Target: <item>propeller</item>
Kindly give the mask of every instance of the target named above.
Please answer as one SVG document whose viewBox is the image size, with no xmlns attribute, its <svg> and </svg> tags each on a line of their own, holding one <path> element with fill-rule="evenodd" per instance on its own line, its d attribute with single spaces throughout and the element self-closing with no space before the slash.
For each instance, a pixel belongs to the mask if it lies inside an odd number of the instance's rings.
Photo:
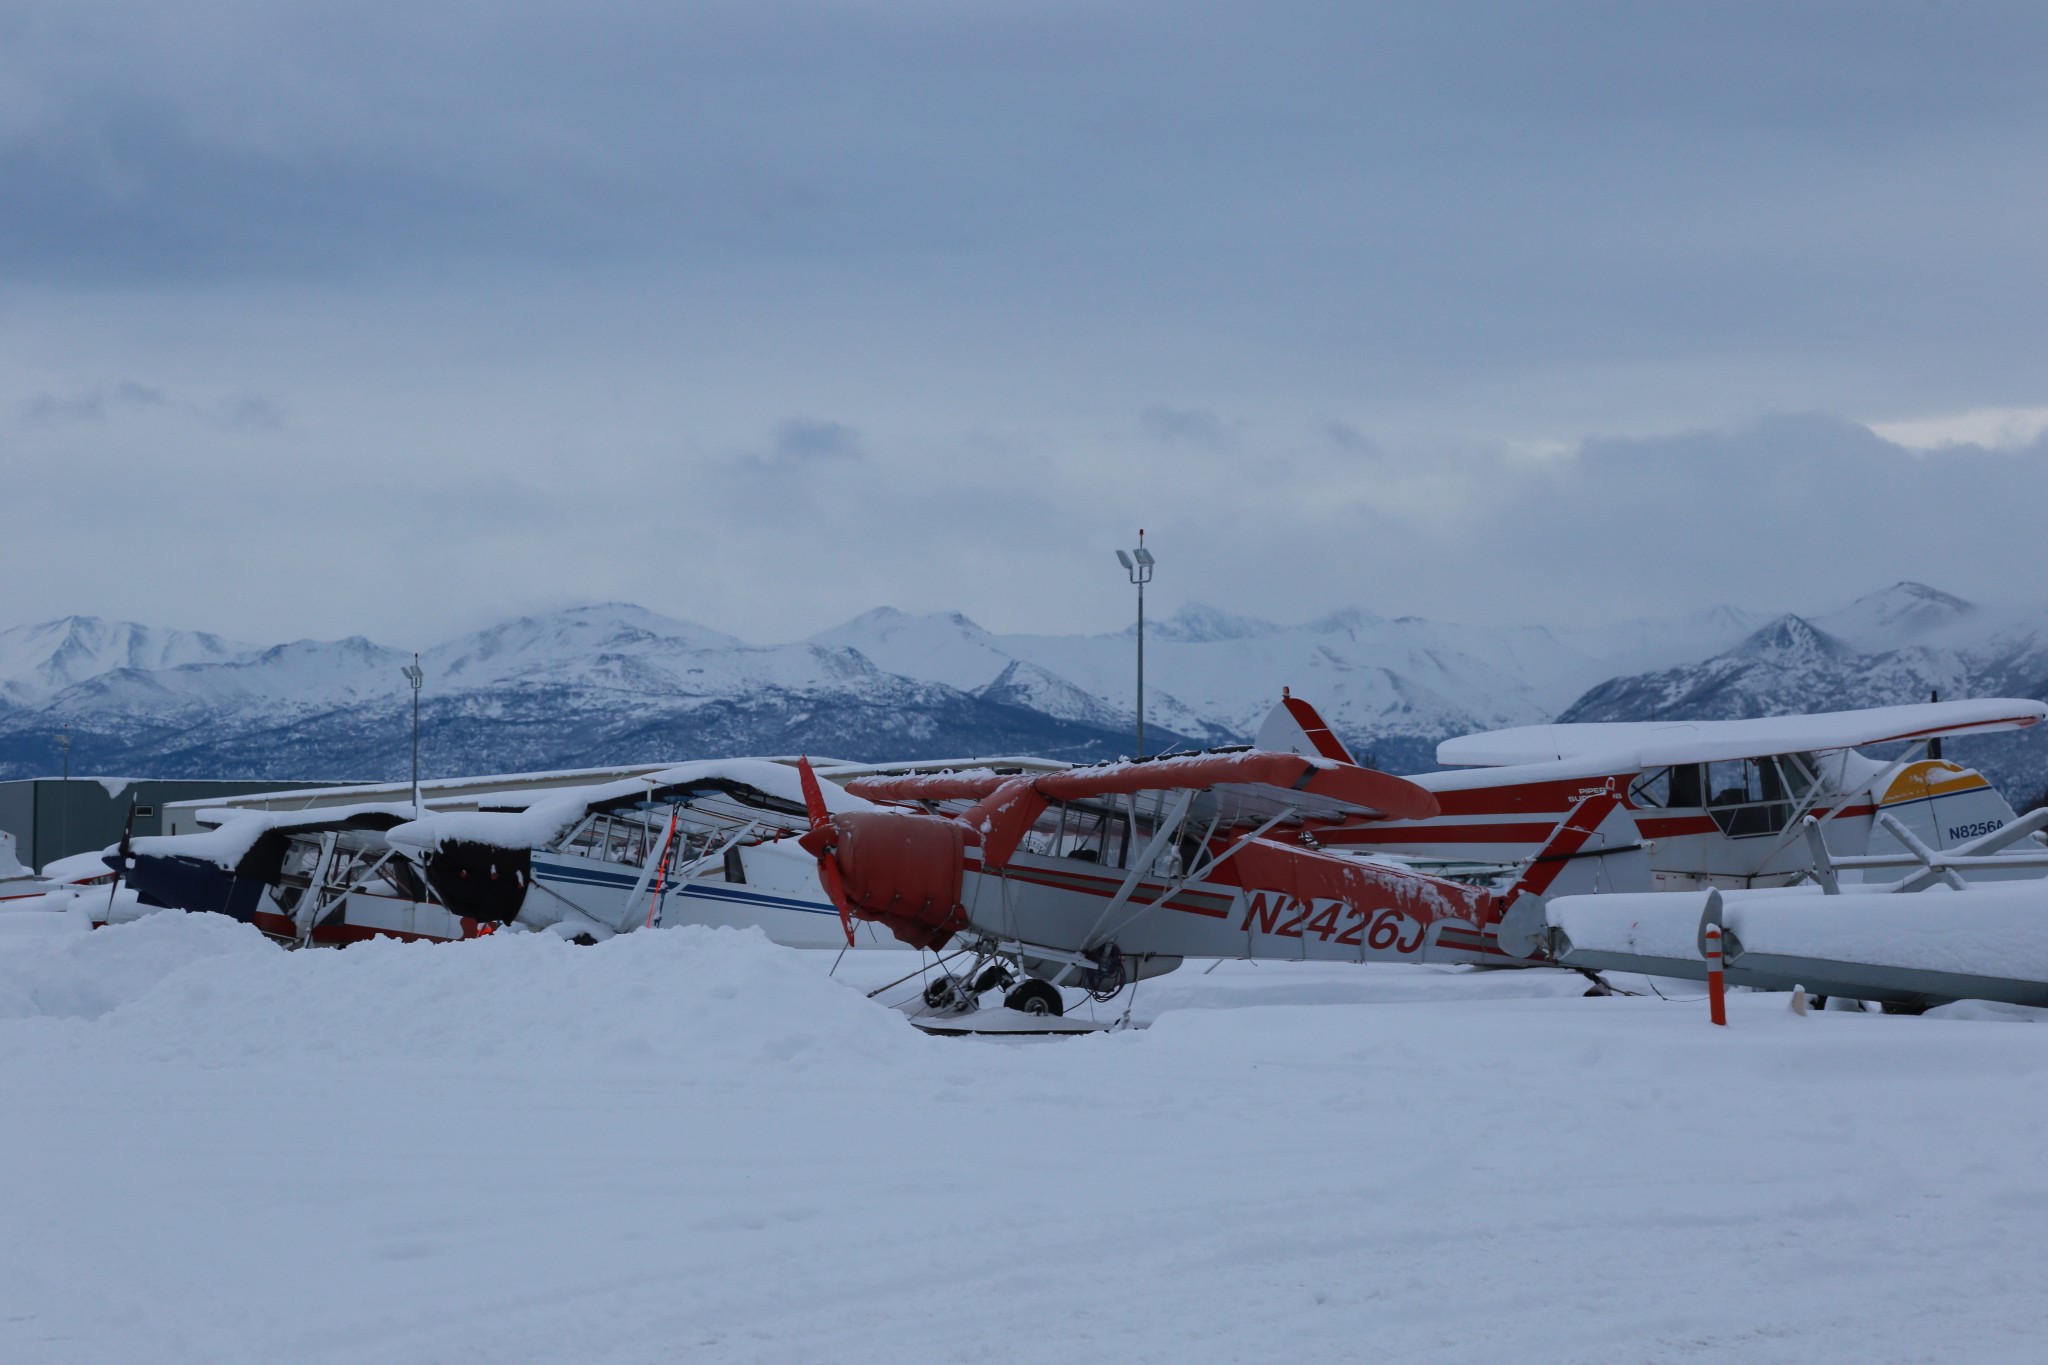
<svg viewBox="0 0 2048 1365">
<path fill-rule="evenodd" d="M 111 918 L 115 900 L 131 855 L 133 825 L 136 817 L 136 798 L 132 795 L 124 826 L 124 832 L 119 845 L 118 856 L 114 863 L 114 874 L 110 887 L 107 915 Z"/>
<path fill-rule="evenodd" d="M 810 830 L 799 838 L 798 844 L 817 859 L 821 881 L 839 913 L 848 946 L 855 944 L 852 909 L 843 873 L 836 857 L 837 833 L 832 824 L 819 781 L 806 756 L 801 756 L 797 766 L 806 808 L 810 821 Z"/>
</svg>

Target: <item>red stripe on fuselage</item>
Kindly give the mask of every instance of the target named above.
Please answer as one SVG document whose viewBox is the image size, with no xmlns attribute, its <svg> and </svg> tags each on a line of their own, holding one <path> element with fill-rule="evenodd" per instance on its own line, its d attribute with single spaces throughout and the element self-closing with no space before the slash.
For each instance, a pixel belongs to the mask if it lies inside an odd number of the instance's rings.
<svg viewBox="0 0 2048 1365">
<path fill-rule="evenodd" d="M 1013 880 L 1107 900 L 1112 898 L 1123 879 L 1106 879 L 1060 870 L 1027 869 L 1013 864 L 1002 874 Z M 1233 899 L 1213 893 L 1182 893 L 1162 902 L 1167 908 L 1211 918 L 1228 919 L 1233 903 Z M 1141 905 L 1160 904 L 1154 898 L 1166 889 L 1163 884 L 1141 882 L 1132 894 L 1131 903 Z"/>
<path fill-rule="evenodd" d="M 1523 843 L 1541 845 L 1555 829 L 1556 819 L 1548 823 L 1532 824 L 1440 824 L 1426 822 L 1349 827 L 1316 832 L 1318 842 L 1330 846 L 1417 846 L 1438 844 Z M 1559 811 L 1556 818 L 1561 820 L 1566 812 Z"/>
</svg>

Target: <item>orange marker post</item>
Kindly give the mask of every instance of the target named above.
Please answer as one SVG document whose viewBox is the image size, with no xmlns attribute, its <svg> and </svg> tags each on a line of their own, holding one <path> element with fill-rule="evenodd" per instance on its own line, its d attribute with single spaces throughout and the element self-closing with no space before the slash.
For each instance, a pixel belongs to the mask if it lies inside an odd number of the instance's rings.
<svg viewBox="0 0 2048 1365">
<path fill-rule="evenodd" d="M 1704 931 L 1705 952 L 1711 1023 L 1726 1027 L 1725 988 L 1723 968 L 1722 933 L 1720 926 L 1709 924 Z"/>
</svg>

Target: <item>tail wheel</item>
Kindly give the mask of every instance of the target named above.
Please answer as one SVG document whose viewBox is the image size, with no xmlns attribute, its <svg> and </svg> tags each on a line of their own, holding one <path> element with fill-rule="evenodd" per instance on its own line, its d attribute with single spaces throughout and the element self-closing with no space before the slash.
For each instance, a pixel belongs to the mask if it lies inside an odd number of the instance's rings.
<svg viewBox="0 0 2048 1365">
<path fill-rule="evenodd" d="M 1030 978 L 1004 996 L 1004 1006 L 1021 1013 L 1040 1016 L 1062 1016 L 1064 1008 L 1063 999 L 1058 989 L 1047 982 Z"/>
</svg>

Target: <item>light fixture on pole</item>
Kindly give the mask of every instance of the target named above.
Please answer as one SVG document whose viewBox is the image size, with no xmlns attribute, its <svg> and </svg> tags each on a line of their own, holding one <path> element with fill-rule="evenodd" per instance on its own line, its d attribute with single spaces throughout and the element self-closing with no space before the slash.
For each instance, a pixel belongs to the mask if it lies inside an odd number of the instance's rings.
<svg viewBox="0 0 2048 1365">
<path fill-rule="evenodd" d="M 419 665 L 419 655 L 415 653 L 413 663 L 401 669 L 410 686 L 412 694 L 412 743 L 411 782 L 413 801 L 416 812 L 422 809 L 419 779 L 419 712 L 420 696 L 424 675 Z"/>
<path fill-rule="evenodd" d="M 1155 558 L 1144 545 L 1144 532 L 1141 528 L 1137 548 L 1132 552 L 1116 550 L 1117 558 L 1127 571 L 1130 581 L 1137 589 L 1137 667 L 1136 758 L 1142 759 L 1145 755 L 1144 730 L 1144 587 L 1152 580 Z"/>
</svg>

